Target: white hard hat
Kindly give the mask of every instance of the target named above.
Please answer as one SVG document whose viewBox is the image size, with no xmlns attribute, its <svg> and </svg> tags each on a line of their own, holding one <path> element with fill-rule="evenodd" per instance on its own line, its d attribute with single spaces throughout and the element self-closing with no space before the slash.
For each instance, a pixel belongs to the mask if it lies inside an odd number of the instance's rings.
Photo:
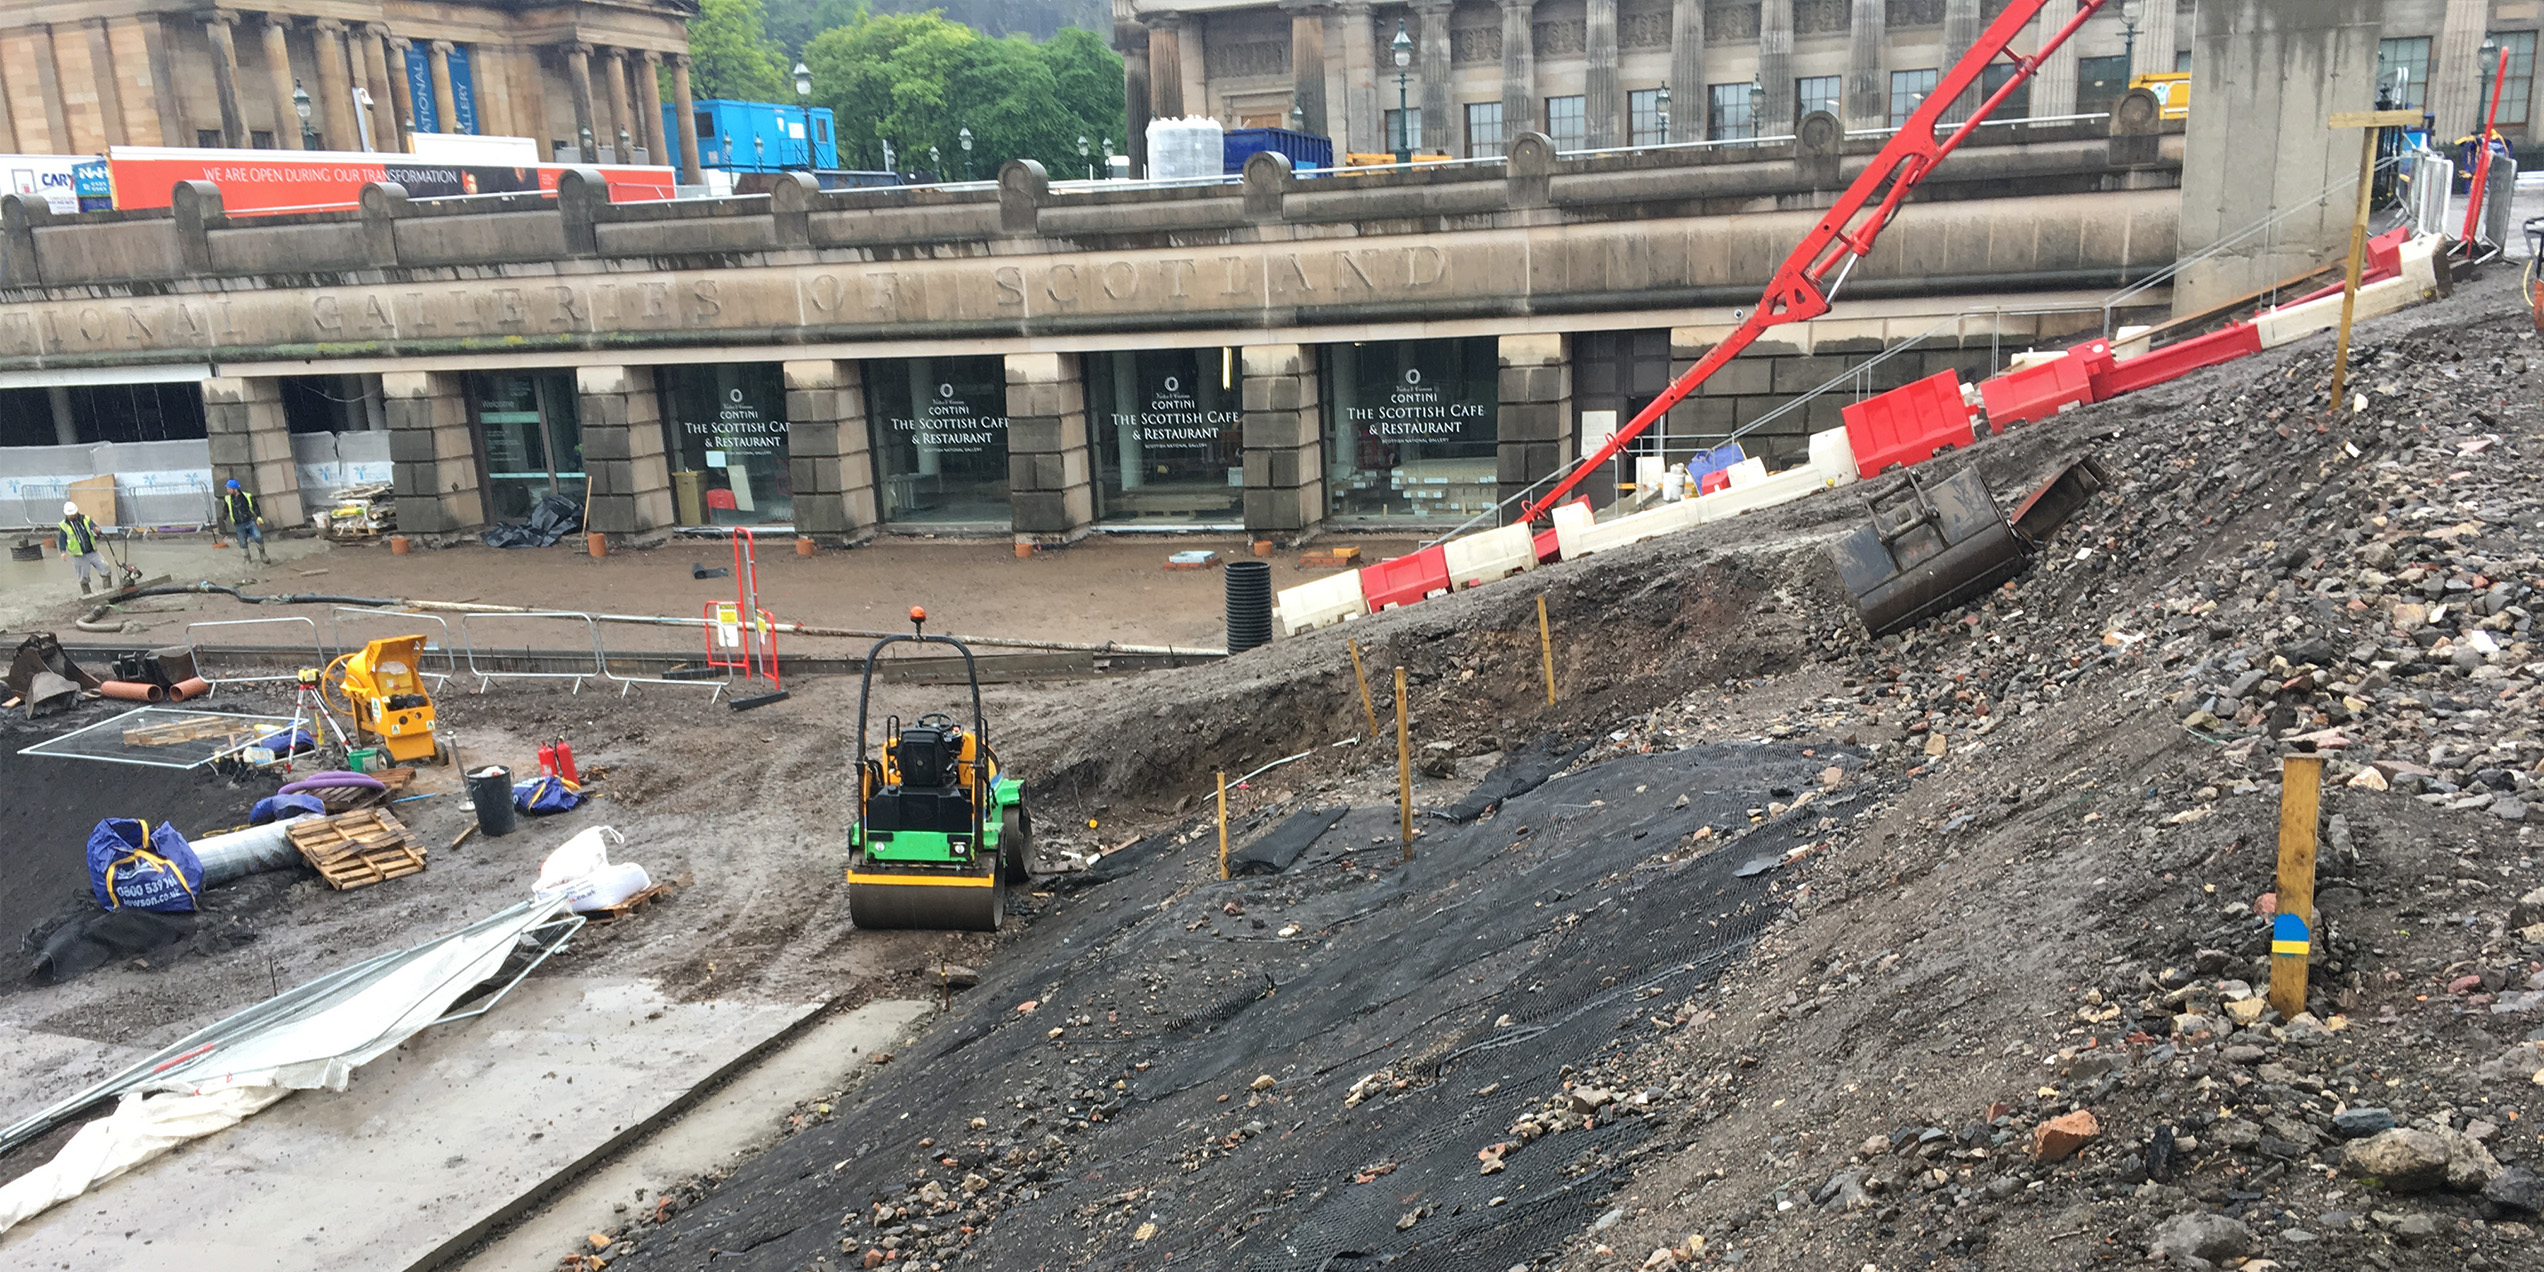
<svg viewBox="0 0 2544 1272">
<path fill-rule="evenodd" d="M 74 502 L 66 502 L 63 507 L 64 516 L 69 516 L 78 515 L 80 511 L 79 506 Z"/>
</svg>

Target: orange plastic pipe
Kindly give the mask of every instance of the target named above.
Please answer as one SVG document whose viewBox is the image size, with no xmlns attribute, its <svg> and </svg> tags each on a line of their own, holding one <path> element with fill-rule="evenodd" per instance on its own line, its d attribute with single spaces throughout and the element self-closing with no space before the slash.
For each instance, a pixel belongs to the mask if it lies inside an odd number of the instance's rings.
<svg viewBox="0 0 2544 1272">
<path fill-rule="evenodd" d="M 164 687 L 152 683 L 124 681 L 105 681 L 100 686 L 100 692 L 105 696 L 125 700 L 152 703 L 165 702 L 168 692 Z"/>
</svg>

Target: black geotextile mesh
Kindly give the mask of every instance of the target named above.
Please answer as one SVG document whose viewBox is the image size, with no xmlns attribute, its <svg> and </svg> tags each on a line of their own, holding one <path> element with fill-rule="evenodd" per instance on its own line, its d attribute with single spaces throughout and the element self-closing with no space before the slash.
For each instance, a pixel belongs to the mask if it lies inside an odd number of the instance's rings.
<svg viewBox="0 0 2544 1272">
<path fill-rule="evenodd" d="M 1739 841 L 1725 838 L 1847 757 L 1781 745 L 1720 745 L 1615 759 L 1512 798 L 1497 815 L 1462 827 L 1432 823 L 1411 864 L 1398 864 L 1393 809 L 1356 810 L 1283 875 L 1217 881 L 1211 834 L 1153 844 L 1141 870 L 1051 901 L 952 1013 L 859 1091 L 856 1106 L 749 1161 L 715 1192 L 636 1243 L 614 1266 L 782 1270 L 841 1265 L 893 1236 L 911 1267 L 1148 1269 L 1175 1266 L 1292 1272 L 1351 1267 L 1499 1272 L 1546 1252 L 1593 1217 L 1623 1179 L 1619 1156 L 1662 1128 L 1661 1111 L 1623 1104 L 1508 1152 L 1502 1172 L 1481 1175 L 1478 1152 L 1512 1137 L 1513 1120 L 1562 1096 L 1562 1066 L 1587 1067 L 1656 1028 L 1650 1018 L 1708 981 L 1760 933 L 1775 907 L 1776 870 L 1740 875 L 1741 866 L 1812 840 L 1855 796 L 1816 800 Z M 1654 860 L 1710 824 L 1712 851 L 1674 864 Z M 1347 1108 L 1353 1084 L 1376 1072 L 1375 1094 Z M 916 1194 L 930 1180 L 947 1193 L 934 1210 Z"/>
</svg>

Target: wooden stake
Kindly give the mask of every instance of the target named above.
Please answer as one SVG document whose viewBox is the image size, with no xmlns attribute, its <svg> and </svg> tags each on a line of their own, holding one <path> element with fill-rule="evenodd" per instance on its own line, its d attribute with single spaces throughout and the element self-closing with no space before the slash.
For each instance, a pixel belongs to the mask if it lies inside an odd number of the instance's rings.
<svg viewBox="0 0 2544 1272">
<path fill-rule="evenodd" d="M 1547 704 L 1551 706 L 1557 702 L 1554 668 L 1552 661 L 1550 627 L 1545 595 L 1541 593 L 1535 598 L 1541 638 L 1541 653 L 1546 689 Z"/>
<path fill-rule="evenodd" d="M 1410 798 L 1409 730 L 1407 721 L 1405 668 L 1397 666 L 1394 670 L 1396 728 L 1399 754 L 1399 785 L 1400 831 L 1403 846 L 1402 861 L 1412 860 L 1412 824 Z"/>
<path fill-rule="evenodd" d="M 1367 682 L 1360 652 L 1355 638 L 1347 641 L 1358 687 L 1361 704 L 1363 708 L 1366 727 L 1365 738 L 1374 741 L 1377 729 L 1372 698 Z"/>
<path fill-rule="evenodd" d="M 1229 851 L 1226 784 L 1225 774 L 1223 769 L 1217 773 L 1217 821 L 1219 876 L 1223 881 L 1230 878 L 1228 860 Z"/>
<path fill-rule="evenodd" d="M 2277 872 L 2277 910 L 2268 1002 L 2285 1019 L 2293 1019 L 2306 1010 L 2308 967 L 2314 921 L 2314 892 L 2317 844 L 2316 837 L 2323 758 L 2313 755 L 2294 755 L 2284 758 Z"/>
<path fill-rule="evenodd" d="M 2377 146 L 2383 126 L 2411 127 L 2420 123 L 2418 112 L 2404 111 L 2336 113 L 2327 121 L 2334 130 L 2354 127 L 2363 130 L 2363 150 L 2356 205 L 2347 258 L 2341 315 L 2337 329 L 2335 362 L 2331 384 L 2330 411 L 2336 417 L 2342 406 L 2346 392 L 2349 351 L 2356 295 L 2360 285 L 2375 171 Z"/>
</svg>

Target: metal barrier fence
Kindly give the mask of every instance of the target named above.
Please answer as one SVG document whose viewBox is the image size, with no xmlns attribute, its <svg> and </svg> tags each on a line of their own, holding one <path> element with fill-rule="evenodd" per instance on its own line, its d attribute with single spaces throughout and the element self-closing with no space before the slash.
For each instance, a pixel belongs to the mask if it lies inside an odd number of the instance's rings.
<svg viewBox="0 0 2544 1272">
<path fill-rule="evenodd" d="M 415 669 L 419 675 L 436 678 L 442 686 L 459 673 L 460 665 L 450 648 L 451 629 L 447 621 L 434 614 L 391 609 L 347 606 L 336 606 L 331 610 L 330 639 L 339 657 L 350 650 L 342 634 L 343 620 L 348 615 L 406 620 L 413 622 L 431 621 L 441 629 L 442 635 L 438 647 L 428 636 L 424 651 L 427 657 L 437 653 L 444 659 L 445 669 L 436 673 L 421 666 Z M 421 635 L 425 633 L 410 631 L 398 635 Z"/>
<path fill-rule="evenodd" d="M 572 691 L 578 695 L 584 680 L 602 678 L 607 674 L 602 640 L 597 624 L 589 614 L 580 612 L 549 611 L 544 612 L 493 614 L 460 614 L 459 632 L 469 674 L 481 679 L 477 692 L 482 693 L 496 678 L 541 679 L 567 679 L 572 681 Z M 491 671 L 479 666 L 475 638 L 470 627 L 472 619 L 481 622 L 520 620 L 579 620 L 584 624 L 592 652 L 593 665 L 591 671 Z"/>
<path fill-rule="evenodd" d="M 296 681 L 299 668 L 277 675 L 218 677 L 206 674 L 197 645 L 196 630 L 202 628 L 221 628 L 295 623 L 308 627 L 314 667 L 324 667 L 330 659 L 319 641 L 318 629 L 313 620 L 302 616 L 279 617 L 197 622 L 186 624 L 186 645 L 199 677 L 216 687 L 227 684 L 235 684 Z"/>
</svg>

